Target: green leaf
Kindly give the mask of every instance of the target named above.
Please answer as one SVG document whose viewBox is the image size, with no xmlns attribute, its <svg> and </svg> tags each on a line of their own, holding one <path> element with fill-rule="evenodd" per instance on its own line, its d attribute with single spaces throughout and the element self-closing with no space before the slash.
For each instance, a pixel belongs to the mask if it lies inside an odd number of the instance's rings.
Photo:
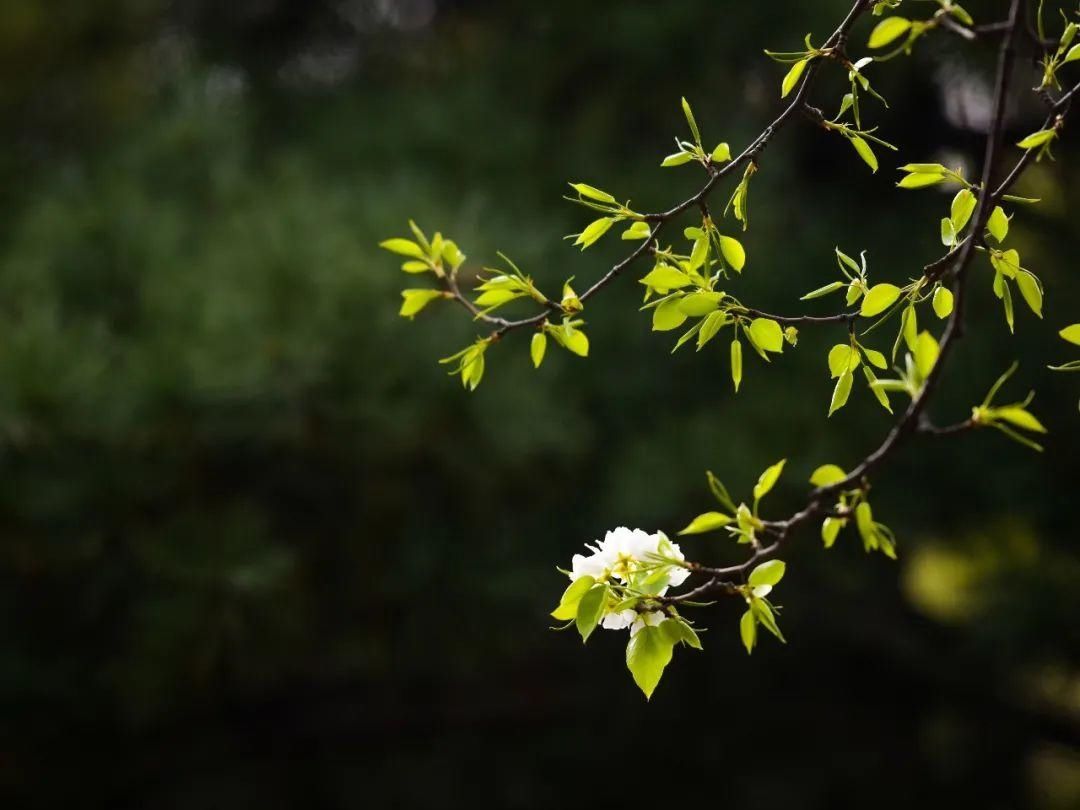
<svg viewBox="0 0 1080 810">
<path fill-rule="evenodd" d="M 661 164 L 661 167 L 673 167 L 683 165 L 690 162 L 694 159 L 694 155 L 689 152 L 681 151 L 665 157 Z"/>
<path fill-rule="evenodd" d="M 746 253 L 741 243 L 734 238 L 727 236 L 719 235 L 720 249 L 725 261 L 737 272 L 741 272 L 745 264 L 746 258 Z"/>
<path fill-rule="evenodd" d="M 1035 416 L 1020 406 L 1007 406 L 999 408 L 992 409 L 993 416 L 997 419 L 1003 420 L 1018 427 L 1031 431 L 1041 433 L 1047 433 L 1047 430 Z"/>
<path fill-rule="evenodd" d="M 918 330 L 918 325 L 917 312 L 913 305 L 909 305 L 905 310 L 902 316 L 901 333 L 905 343 L 911 351 L 914 351 L 917 342 Z"/>
<path fill-rule="evenodd" d="M 730 161 L 731 157 L 731 151 L 729 145 L 726 143 L 719 143 L 710 156 L 711 161 L 715 163 L 721 163 Z"/>
<path fill-rule="evenodd" d="M 698 635 L 694 629 L 684 620 L 680 618 L 669 618 L 658 626 L 672 642 L 672 644 L 682 642 L 694 649 L 700 650 L 703 649 Z"/>
<path fill-rule="evenodd" d="M 579 603 L 575 621 L 584 643 L 595 629 L 601 617 L 608 593 L 608 586 L 604 584 L 597 584 L 583 595 Z"/>
<path fill-rule="evenodd" d="M 832 547 L 840 531 L 847 521 L 839 518 L 829 517 L 824 520 L 822 527 L 821 534 L 824 546 L 828 549 Z"/>
<path fill-rule="evenodd" d="M 794 63 L 785 76 L 782 82 L 782 89 L 781 98 L 787 97 L 796 86 L 803 74 L 809 62 L 809 59 L 804 59 Z"/>
<path fill-rule="evenodd" d="M 1028 150 L 1040 147 L 1048 143 L 1056 137 L 1056 130 L 1052 129 L 1046 129 L 1035 132 L 1029 135 L 1020 141 L 1017 146 L 1023 149 Z"/>
<path fill-rule="evenodd" d="M 872 49 L 881 49 L 909 31 L 912 25 L 911 21 L 902 17 L 895 16 L 882 20 L 873 30 L 866 45 Z"/>
<path fill-rule="evenodd" d="M 695 142 L 700 146 L 701 144 L 701 136 L 694 116 L 689 103 L 684 96 L 681 100 L 682 108 Z"/>
<path fill-rule="evenodd" d="M 751 608 L 754 613 L 757 620 L 761 624 L 782 642 L 786 642 L 777 624 L 772 610 L 768 603 L 763 599 L 754 598 L 751 603 Z"/>
<path fill-rule="evenodd" d="M 817 468 L 810 477 L 809 482 L 816 487 L 826 487 L 837 483 L 845 479 L 848 474 L 836 464 L 826 464 Z"/>
<path fill-rule="evenodd" d="M 951 220 L 956 234 L 959 234 L 967 224 L 975 210 L 977 203 L 977 198 L 970 190 L 965 188 L 960 190 L 953 199 L 951 206 Z"/>
<path fill-rule="evenodd" d="M 1031 310 L 1040 318 L 1042 317 L 1042 309 L 1043 295 L 1041 287 L 1037 278 L 1032 274 L 1025 270 L 1019 270 L 1015 278 L 1016 282 L 1021 294 Z"/>
<path fill-rule="evenodd" d="M 888 364 L 885 357 L 881 352 L 863 347 L 862 351 L 871 365 L 883 370 L 888 368 Z"/>
<path fill-rule="evenodd" d="M 596 580 L 591 576 L 586 575 L 573 581 L 564 592 L 557 607 L 550 615 L 556 619 L 562 621 L 568 621 L 576 618 L 580 601 L 589 590 L 596 584 Z"/>
<path fill-rule="evenodd" d="M 873 519 L 872 508 L 868 502 L 863 501 L 856 508 L 855 512 L 857 528 L 864 543 L 864 547 L 868 550 L 875 550 L 878 546 L 878 540 L 877 536 L 876 525 Z"/>
<path fill-rule="evenodd" d="M 861 305 L 860 314 L 864 317 L 873 317 L 885 311 L 899 298 L 901 291 L 895 284 L 883 283 L 871 287 L 867 293 Z"/>
<path fill-rule="evenodd" d="M 782 473 L 787 459 L 783 459 L 766 469 L 760 476 L 753 490 L 753 496 L 755 501 L 759 500 L 771 491 Z"/>
<path fill-rule="evenodd" d="M 988 220 L 987 227 L 991 235 L 1000 243 L 1004 242 L 1008 234 L 1010 222 L 1008 217 L 1001 206 L 996 206 Z"/>
<path fill-rule="evenodd" d="M 714 312 L 709 314 L 701 325 L 698 334 L 697 345 L 698 351 L 717 335 L 719 331 L 727 321 L 727 316 L 722 312 Z"/>
<path fill-rule="evenodd" d="M 575 189 L 582 197 L 604 203 L 616 203 L 615 198 L 610 194 L 587 184 L 581 183 L 570 183 L 571 187 Z"/>
<path fill-rule="evenodd" d="M 655 290 L 664 291 L 682 288 L 694 284 L 687 274 L 667 265 L 658 265 L 642 279 L 641 283 Z"/>
<path fill-rule="evenodd" d="M 879 167 L 878 160 L 872 149 L 864 139 L 856 135 L 850 135 L 849 139 L 856 152 L 872 170 L 875 174 Z"/>
<path fill-rule="evenodd" d="M 943 217 L 940 223 L 940 237 L 942 244 L 948 247 L 954 247 L 957 243 L 958 239 L 956 229 L 952 220 L 947 217 Z"/>
<path fill-rule="evenodd" d="M 666 633 L 661 630 L 661 626 L 646 626 L 632 636 L 626 650 L 626 662 L 635 682 L 649 700 L 664 673 L 666 667 L 671 661 L 674 645 Z"/>
<path fill-rule="evenodd" d="M 853 375 L 849 372 L 845 372 L 838 380 L 833 393 L 828 414 L 830 416 L 845 405 L 849 397 L 853 382 Z"/>
<path fill-rule="evenodd" d="M 417 244 L 410 240 L 402 238 L 393 238 L 378 243 L 380 247 L 393 253 L 417 259 L 423 259 L 427 258 L 425 251 Z"/>
<path fill-rule="evenodd" d="M 686 321 L 688 316 L 681 308 L 681 299 L 676 296 L 665 301 L 654 309 L 653 314 L 652 327 L 653 331 L 670 331 L 676 329 Z"/>
<path fill-rule="evenodd" d="M 917 370 L 922 380 L 928 378 L 938 358 L 939 352 L 939 344 L 928 331 L 923 331 L 918 335 L 914 352 L 914 358 Z"/>
<path fill-rule="evenodd" d="M 699 291 L 687 295 L 678 300 L 680 308 L 689 317 L 703 317 L 715 312 L 723 298 L 723 294 L 718 292 Z"/>
<path fill-rule="evenodd" d="M 841 289 L 846 286 L 844 282 L 840 281 L 836 281 L 819 288 L 801 297 L 800 300 L 809 300 L 825 296 Z"/>
<path fill-rule="evenodd" d="M 405 273 L 415 274 L 427 272 L 431 270 L 431 265 L 426 261 L 414 260 L 410 260 L 403 263 L 401 268 Z"/>
<path fill-rule="evenodd" d="M 743 365 L 742 360 L 742 348 L 741 343 L 737 338 L 732 341 L 730 353 L 731 373 L 735 391 L 737 394 L 742 380 Z"/>
<path fill-rule="evenodd" d="M 905 176 L 897 183 L 897 187 L 905 189 L 912 190 L 923 188 L 944 182 L 948 177 L 944 174 L 918 173 L 913 173 Z"/>
<path fill-rule="evenodd" d="M 748 609 L 742 616 L 740 620 L 740 634 L 743 644 L 746 649 L 748 654 L 751 654 L 756 643 L 756 621 L 752 611 Z"/>
<path fill-rule="evenodd" d="M 634 240 L 647 239 L 652 234 L 648 223 L 641 221 L 635 222 L 622 233 L 621 239 L 629 241 Z"/>
<path fill-rule="evenodd" d="M 411 289 L 405 290 L 401 293 L 404 300 L 398 314 L 403 317 L 412 318 L 426 307 L 433 300 L 444 297 L 444 293 L 438 290 L 424 289 Z"/>
<path fill-rule="evenodd" d="M 543 333 L 538 331 L 532 338 L 530 348 L 530 353 L 531 359 L 535 368 L 539 368 L 544 358 L 547 346 L 547 336 Z"/>
<path fill-rule="evenodd" d="M 574 354 L 583 357 L 587 357 L 589 352 L 589 342 L 587 336 L 579 330 L 571 328 L 569 329 L 564 329 L 564 344 L 565 348 Z"/>
<path fill-rule="evenodd" d="M 749 326 L 750 335 L 755 344 L 767 352 L 782 353 L 784 344 L 783 330 L 776 321 L 765 318 L 755 318 Z"/>
<path fill-rule="evenodd" d="M 861 360 L 857 351 L 847 344 L 837 344 L 830 350 L 827 360 L 831 378 L 837 378 L 848 372 L 852 371 L 859 366 Z"/>
<path fill-rule="evenodd" d="M 677 534 L 682 535 L 693 535 L 705 533 L 717 530 L 726 526 L 732 522 L 733 518 L 728 515 L 715 511 L 701 514 L 695 518 L 683 529 Z"/>
<path fill-rule="evenodd" d="M 1072 47 L 1067 53 L 1062 61 L 1062 65 L 1073 61 L 1080 60 L 1080 44 L 1079 44 Z"/>
<path fill-rule="evenodd" d="M 886 392 L 878 383 L 877 377 L 869 367 L 864 365 L 862 370 L 872 393 L 884 409 L 891 414 L 893 413 L 891 405 Z"/>
<path fill-rule="evenodd" d="M 610 217 L 606 217 L 594 221 L 587 226 L 577 237 L 574 243 L 575 246 L 580 245 L 583 251 L 599 240 L 612 226 L 616 220 Z"/>
<path fill-rule="evenodd" d="M 934 293 L 932 301 L 932 306 L 936 315 L 941 319 L 945 319 L 952 313 L 954 305 L 954 297 L 952 292 L 944 286 L 938 286 Z"/>
<path fill-rule="evenodd" d="M 786 571 L 786 565 L 783 561 L 777 560 L 770 560 L 756 567 L 749 576 L 748 580 L 748 584 L 753 587 L 764 586 L 775 586 L 782 580 Z"/>
<path fill-rule="evenodd" d="M 1080 322 L 1066 327 L 1059 332 L 1059 335 L 1066 341 L 1075 345 L 1080 345 Z"/>
</svg>

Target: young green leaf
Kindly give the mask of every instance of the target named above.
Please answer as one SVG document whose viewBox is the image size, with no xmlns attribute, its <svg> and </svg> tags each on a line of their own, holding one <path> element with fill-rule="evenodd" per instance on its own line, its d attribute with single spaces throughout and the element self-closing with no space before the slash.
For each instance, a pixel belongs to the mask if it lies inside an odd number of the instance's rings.
<svg viewBox="0 0 1080 810">
<path fill-rule="evenodd" d="M 694 116 L 689 103 L 684 96 L 681 100 L 682 108 L 695 142 L 699 147 L 701 144 L 701 136 Z"/>
<path fill-rule="evenodd" d="M 721 252 L 726 262 L 737 272 L 741 272 L 745 264 L 746 258 L 746 253 L 741 243 L 737 240 L 731 237 L 720 235 L 719 239 Z"/>
<path fill-rule="evenodd" d="M 848 344 L 838 344 L 833 346 L 828 355 L 827 360 L 831 378 L 837 378 L 848 372 L 857 368 L 861 361 L 860 354 Z"/>
<path fill-rule="evenodd" d="M 611 217 L 606 217 L 594 221 L 587 226 L 577 237 L 574 243 L 575 246 L 580 245 L 583 251 L 598 241 L 609 230 L 616 220 Z"/>
<path fill-rule="evenodd" d="M 752 654 L 753 649 L 756 643 L 756 621 L 752 611 L 748 608 L 742 616 L 740 620 L 740 634 L 743 644 L 746 649 L 748 654 Z"/>
<path fill-rule="evenodd" d="M 726 143 L 719 143 L 710 156 L 710 160 L 714 163 L 721 163 L 730 161 L 731 157 L 731 151 L 729 145 Z"/>
<path fill-rule="evenodd" d="M 1043 146 L 1055 138 L 1057 133 L 1055 129 L 1046 129 L 1035 132 L 1029 135 L 1020 141 L 1017 146 L 1023 149 L 1028 150 Z"/>
<path fill-rule="evenodd" d="M 572 183 L 568 184 L 577 191 L 580 196 L 592 200 L 603 203 L 616 203 L 615 198 L 610 194 L 585 183 Z"/>
<path fill-rule="evenodd" d="M 666 291 L 690 286 L 693 282 L 688 275 L 670 266 L 661 264 L 657 266 L 642 279 L 641 283 L 657 291 Z"/>
<path fill-rule="evenodd" d="M 673 167 L 683 165 L 690 162 L 694 159 L 694 155 L 689 152 L 681 151 L 665 157 L 661 164 L 661 167 Z"/>
<path fill-rule="evenodd" d="M 845 479 L 847 474 L 844 470 L 837 465 L 833 464 L 826 464 L 817 468 L 810 477 L 809 482 L 816 487 L 827 487 Z"/>
<path fill-rule="evenodd" d="M 944 182 L 948 177 L 944 174 L 939 174 L 918 172 L 909 174 L 902 178 L 896 185 L 900 188 L 912 190 L 923 188 Z"/>
<path fill-rule="evenodd" d="M 809 59 L 803 59 L 794 63 L 782 81 L 781 98 L 787 97 L 791 92 L 795 88 L 809 63 Z"/>
<path fill-rule="evenodd" d="M 743 366 L 742 359 L 742 348 L 741 343 L 737 338 L 732 341 L 730 352 L 731 372 L 735 392 L 738 392 L 742 379 Z"/>
<path fill-rule="evenodd" d="M 530 353 L 531 359 L 535 368 L 539 368 L 544 358 L 547 346 L 547 336 L 542 332 L 538 332 L 531 338 Z"/>
<path fill-rule="evenodd" d="M 874 285 L 868 292 L 861 305 L 860 314 L 864 317 L 873 317 L 885 311 L 899 298 L 901 291 L 896 285 L 885 283 Z"/>
<path fill-rule="evenodd" d="M 665 301 L 654 309 L 653 314 L 652 327 L 653 331 L 670 331 L 676 329 L 686 321 L 688 316 L 681 308 L 681 299 L 676 296 Z"/>
<path fill-rule="evenodd" d="M 879 49 L 885 47 L 909 31 L 912 25 L 911 21 L 905 18 L 895 16 L 882 20 L 873 30 L 866 45 L 872 49 Z"/>
<path fill-rule="evenodd" d="M 1042 317 L 1042 309 L 1043 295 L 1041 286 L 1037 278 L 1032 274 L 1025 270 L 1019 270 L 1016 275 L 1015 280 L 1021 294 L 1031 310 L 1040 318 Z"/>
<path fill-rule="evenodd" d="M 856 152 L 864 160 L 875 174 L 878 170 L 879 166 L 877 157 L 867 142 L 862 138 L 856 135 L 850 135 L 849 139 Z"/>
<path fill-rule="evenodd" d="M 632 636 L 626 650 L 626 663 L 635 682 L 649 700 L 664 673 L 666 667 L 671 661 L 674 644 L 660 626 L 646 626 Z"/>
<path fill-rule="evenodd" d="M 750 337 L 756 345 L 765 351 L 782 354 L 784 342 L 783 330 L 777 322 L 766 318 L 755 318 L 749 326 Z"/>
<path fill-rule="evenodd" d="M 833 393 L 828 414 L 830 416 L 845 405 L 849 397 L 853 382 L 853 377 L 850 371 L 842 374 L 838 380 Z"/>
<path fill-rule="evenodd" d="M 402 238 L 393 238 L 379 242 L 379 247 L 396 254 L 416 259 L 423 259 L 427 258 L 424 250 L 417 244 L 410 240 Z"/>
<path fill-rule="evenodd" d="M 770 560 L 756 567 L 749 576 L 748 580 L 748 584 L 753 587 L 766 586 L 775 586 L 782 580 L 786 571 L 786 565 L 783 561 L 777 560 Z"/>
<path fill-rule="evenodd" d="M 402 291 L 403 302 L 398 315 L 412 319 L 417 314 L 421 311 L 432 301 L 439 298 L 445 297 L 445 293 L 439 290 L 423 289 L 411 289 Z"/>
<path fill-rule="evenodd" d="M 829 517 L 823 521 L 821 533 L 823 543 L 826 549 L 831 548 L 835 542 L 840 530 L 846 523 L 845 519 Z"/>
<path fill-rule="evenodd" d="M 759 500 L 772 490 L 782 473 L 787 459 L 783 459 L 765 470 L 760 476 L 753 490 L 753 494 L 755 501 Z"/>
<path fill-rule="evenodd" d="M 801 297 L 800 300 L 804 301 L 822 297 L 844 288 L 846 286 L 844 282 L 840 281 L 836 281 L 819 288 Z"/>
<path fill-rule="evenodd" d="M 700 515 L 693 519 L 690 524 L 680 531 L 678 535 L 693 535 L 705 533 L 717 530 L 726 526 L 732 522 L 733 518 L 728 515 L 718 512 L 708 512 Z"/>
<path fill-rule="evenodd" d="M 1080 345 L 1080 322 L 1066 327 L 1059 332 L 1059 335 L 1066 341 L 1075 345 Z"/>
<path fill-rule="evenodd" d="M 965 188 L 960 190 L 953 199 L 951 206 L 951 219 L 955 233 L 959 234 L 967 224 L 975 210 L 977 203 L 977 198 L 970 190 Z"/>
<path fill-rule="evenodd" d="M 588 591 L 592 588 L 596 581 L 592 576 L 586 575 L 573 581 L 564 592 L 557 607 L 550 615 L 556 619 L 562 621 L 568 621 L 576 618 L 580 601 Z"/>
<path fill-rule="evenodd" d="M 575 621 L 583 642 L 586 642 L 599 623 L 607 597 L 608 591 L 608 585 L 598 584 L 593 587 L 583 595 L 579 603 Z"/>
<path fill-rule="evenodd" d="M 934 293 L 932 301 L 932 306 L 936 315 L 941 319 L 945 319 L 952 313 L 954 304 L 954 297 L 952 291 L 943 286 L 938 286 Z"/>
<path fill-rule="evenodd" d="M 987 227 L 991 235 L 1000 243 L 1004 242 L 1008 234 L 1010 222 L 1008 217 L 1001 206 L 996 206 L 988 220 Z"/>
</svg>

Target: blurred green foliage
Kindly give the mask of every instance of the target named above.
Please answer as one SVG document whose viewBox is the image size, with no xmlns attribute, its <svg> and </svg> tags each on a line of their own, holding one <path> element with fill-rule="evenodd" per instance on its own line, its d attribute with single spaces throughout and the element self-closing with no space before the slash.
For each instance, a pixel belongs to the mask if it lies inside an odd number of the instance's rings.
<svg viewBox="0 0 1080 810">
<path fill-rule="evenodd" d="M 704 469 L 745 491 L 768 462 L 792 457 L 775 508 L 796 504 L 818 463 L 846 464 L 876 442 L 889 421 L 870 397 L 853 395 L 840 423 L 827 423 L 829 334 L 810 333 L 769 368 L 749 357 L 741 395 L 733 397 L 722 351 L 669 355 L 670 341 L 651 334 L 633 282 L 619 284 L 589 306 L 590 359 L 554 355 L 534 373 L 524 337 L 492 348 L 484 386 L 469 396 L 435 362 L 478 334 L 459 311 L 396 317 L 404 277 L 375 243 L 404 230 L 406 217 L 455 237 L 476 269 L 502 249 L 552 294 L 567 276 L 595 279 L 622 246 L 613 243 L 579 254 L 559 238 L 582 227 L 581 214 L 559 199 L 567 180 L 593 182 L 650 210 L 682 197 L 699 179 L 658 169 L 682 123 L 678 97 L 691 98 L 707 141 L 746 142 L 774 109 L 780 75 L 759 49 L 788 46 L 839 18 L 844 0 L 724 8 L 713 3 L 515 2 L 188 3 L 116 0 L 64 4 L 65 13 L 17 0 L 0 9 L 0 103 L 10 138 L 0 160 L 0 712 L 0 791 L 14 806 L 163 807 L 543 806 L 570 796 L 581 770 L 633 776 L 639 763 L 669 770 L 680 801 L 727 799 L 758 807 L 1071 807 L 1077 796 L 1080 641 L 1075 509 L 1080 467 L 1075 379 L 1040 370 L 1061 356 L 1055 330 L 1076 320 L 1080 152 L 1067 132 L 1054 165 L 1031 174 L 1025 190 L 1053 204 L 1014 219 L 1014 239 L 1049 291 L 1046 322 L 1023 317 L 1011 339 L 984 278 L 939 414 L 961 418 L 1015 356 L 1024 361 L 1015 385 L 1039 389 L 1034 408 L 1053 433 L 1042 457 L 986 433 L 910 445 L 875 485 L 875 510 L 900 536 L 900 564 L 863 555 L 847 537 L 826 555 L 811 531 L 794 544 L 785 585 L 787 647 L 741 654 L 737 604 L 709 611 L 705 653 L 686 658 L 644 707 L 610 638 L 582 652 L 574 637 L 549 633 L 546 612 L 565 582 L 552 567 L 616 524 L 673 530 L 709 505 Z M 904 279 L 940 251 L 936 225 L 948 198 L 895 192 L 891 163 L 872 177 L 840 139 L 796 126 L 769 153 L 756 180 L 743 298 L 779 310 L 830 278 L 833 246 L 869 251 L 876 278 Z M 940 39 L 874 76 L 893 108 L 872 111 L 906 160 L 978 156 L 980 136 L 942 115 L 954 86 L 985 67 L 989 50 Z M 725 559 L 735 551 L 702 538 L 701 557 Z M 970 6 L 977 19 L 994 18 L 990 1 Z"/>
</svg>

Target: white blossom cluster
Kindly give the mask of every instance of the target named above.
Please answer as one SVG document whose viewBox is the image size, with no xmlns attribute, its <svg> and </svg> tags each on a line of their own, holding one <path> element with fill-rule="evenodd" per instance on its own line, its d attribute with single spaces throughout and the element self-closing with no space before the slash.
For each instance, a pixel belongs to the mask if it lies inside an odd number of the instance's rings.
<svg viewBox="0 0 1080 810">
<path fill-rule="evenodd" d="M 620 527 L 611 531 L 596 545 L 585 544 L 592 553 L 588 555 L 576 554 L 572 559 L 570 578 L 575 581 L 584 576 L 591 576 L 598 582 L 606 582 L 613 579 L 632 590 L 656 596 L 665 595 L 669 588 L 681 585 L 690 576 L 690 571 L 678 564 L 686 559 L 678 545 L 671 542 L 663 532 L 649 534 L 643 530 Z M 668 617 L 660 610 L 640 612 L 634 609 L 615 611 L 609 609 L 601 620 L 601 626 L 610 630 L 630 628 L 631 637 L 647 626 L 658 626 Z"/>
</svg>

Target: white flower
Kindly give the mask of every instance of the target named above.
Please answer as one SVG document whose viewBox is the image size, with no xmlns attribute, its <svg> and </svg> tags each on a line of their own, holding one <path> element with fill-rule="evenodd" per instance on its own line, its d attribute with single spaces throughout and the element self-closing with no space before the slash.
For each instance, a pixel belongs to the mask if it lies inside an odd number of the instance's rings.
<svg viewBox="0 0 1080 810">
<path fill-rule="evenodd" d="M 601 624 L 603 628 L 611 630 L 618 630 L 625 629 L 634 624 L 637 619 L 639 614 L 635 611 L 631 609 L 610 613 L 602 618 Z"/>
<path fill-rule="evenodd" d="M 646 626 L 658 626 L 667 619 L 666 615 L 659 611 L 652 611 L 650 612 L 638 614 L 631 627 L 631 638 Z"/>
</svg>

